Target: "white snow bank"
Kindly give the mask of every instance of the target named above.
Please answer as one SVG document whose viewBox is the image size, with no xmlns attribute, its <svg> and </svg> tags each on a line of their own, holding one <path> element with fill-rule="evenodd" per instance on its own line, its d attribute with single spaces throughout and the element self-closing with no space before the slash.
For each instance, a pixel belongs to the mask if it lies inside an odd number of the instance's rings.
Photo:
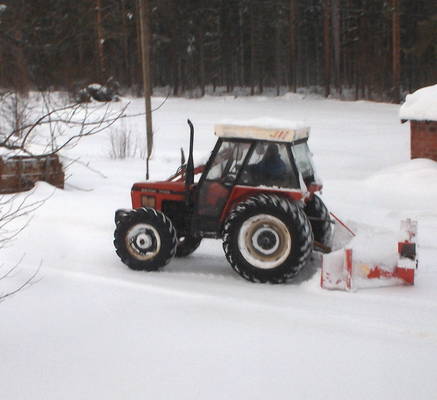
<svg viewBox="0 0 437 400">
<path fill-rule="evenodd" d="M 249 126 L 262 128 L 267 129 L 302 129 L 309 128 L 308 124 L 302 121 L 292 121 L 267 117 L 261 117 L 247 120 L 231 119 L 226 119 L 219 122 L 219 124 L 226 125 Z"/>
<path fill-rule="evenodd" d="M 437 121 L 437 84 L 435 85 L 419 89 L 412 94 L 407 95 L 405 103 L 401 106 L 399 115 L 401 120 L 428 120 Z"/>
<path fill-rule="evenodd" d="M 415 159 L 383 170 L 367 179 L 365 182 L 367 189 L 374 201 L 391 209 L 401 210 L 407 208 L 428 210 L 433 208 L 436 212 L 437 196 L 437 162 L 426 159 Z"/>
</svg>

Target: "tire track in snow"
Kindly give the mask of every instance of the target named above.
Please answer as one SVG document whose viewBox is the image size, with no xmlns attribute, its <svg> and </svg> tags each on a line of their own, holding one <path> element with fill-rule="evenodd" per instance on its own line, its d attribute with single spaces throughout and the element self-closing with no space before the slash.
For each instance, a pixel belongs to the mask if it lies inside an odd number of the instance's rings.
<svg viewBox="0 0 437 400">
<path fill-rule="evenodd" d="M 220 276 L 220 283 L 226 281 L 226 286 L 212 287 L 201 282 L 188 282 L 179 280 L 182 274 L 177 274 L 177 279 L 169 279 L 170 273 L 168 272 L 163 280 L 161 272 L 152 278 L 153 282 L 121 277 L 109 277 L 94 273 L 62 271 L 46 267 L 47 272 L 84 281 L 142 291 L 168 297 L 176 297 L 189 301 L 192 305 L 206 302 L 212 307 L 225 308 L 228 312 L 261 313 L 276 316 L 278 321 L 284 321 L 295 329 L 314 330 L 324 329 L 328 332 L 375 338 L 388 337 L 392 340 L 412 341 L 423 340 L 437 345 L 437 303 L 420 301 L 416 302 L 402 301 L 398 304 L 399 298 L 388 300 L 381 295 L 375 296 L 355 293 L 316 291 L 311 284 L 309 288 L 304 285 L 300 286 L 255 285 L 236 280 L 229 286 L 228 277 Z M 419 325 L 412 323 L 411 315 L 415 315 L 416 320 L 428 321 L 431 323 Z M 260 300 L 260 291 L 268 295 L 265 302 Z M 208 275 L 209 279 L 213 275 L 188 273 L 188 277 Z M 390 305 L 390 319 L 386 319 L 387 305 Z M 378 312 L 384 299 L 384 314 Z M 284 297 L 284 292 L 290 288 L 289 298 Z M 318 283 L 318 277 L 314 277 L 311 283 Z M 250 285 L 247 289 L 243 285 Z M 178 286 L 173 286 L 176 281 Z M 328 297 L 332 300 L 327 302 Z"/>
</svg>

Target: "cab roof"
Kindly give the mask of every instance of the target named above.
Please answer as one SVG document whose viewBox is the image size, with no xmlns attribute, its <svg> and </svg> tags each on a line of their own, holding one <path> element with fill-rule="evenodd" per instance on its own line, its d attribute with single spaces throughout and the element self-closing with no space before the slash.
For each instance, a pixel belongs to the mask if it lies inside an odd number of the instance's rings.
<svg viewBox="0 0 437 400">
<path fill-rule="evenodd" d="M 310 127 L 301 122 L 292 122 L 263 118 L 265 119 L 259 119 L 247 121 L 226 121 L 220 124 L 215 125 L 215 135 L 222 138 L 238 138 L 256 140 L 262 140 L 280 142 L 292 142 L 303 139 L 307 139 L 309 137 Z"/>
</svg>

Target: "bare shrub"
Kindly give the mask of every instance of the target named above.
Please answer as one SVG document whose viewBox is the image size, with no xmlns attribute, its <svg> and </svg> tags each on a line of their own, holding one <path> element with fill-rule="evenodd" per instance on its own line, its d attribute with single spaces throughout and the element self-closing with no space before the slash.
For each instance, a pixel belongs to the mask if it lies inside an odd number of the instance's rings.
<svg viewBox="0 0 437 400">
<path fill-rule="evenodd" d="M 10 91 L 0 94 L 0 117 L 2 121 L 0 134 L 4 136 L 11 132 L 17 137 L 21 137 L 23 134 L 24 127 L 30 122 L 32 109 L 29 103 L 28 97 L 15 91 Z"/>
<path fill-rule="evenodd" d="M 73 146 L 82 138 L 94 135 L 104 131 L 113 125 L 121 118 L 126 117 L 124 113 L 128 105 L 114 111 L 109 105 L 98 106 L 96 107 L 85 104 L 70 104 L 53 107 L 52 103 L 45 98 L 43 104 L 43 110 L 23 124 L 18 128 L 7 130 L 0 135 L 0 150 L 12 152 L 19 152 L 25 155 L 40 156 L 47 156 L 55 154 L 66 148 Z M 50 135 L 44 135 L 40 129 L 43 127 L 48 128 Z M 37 151 L 32 145 L 34 144 L 38 145 Z"/>
<path fill-rule="evenodd" d="M 43 204 L 46 200 L 31 201 L 32 191 L 24 195 L 0 196 L 0 251 L 12 242 L 26 227 L 30 222 L 32 213 Z M 40 270 L 40 266 L 22 280 L 23 281 L 14 287 L 6 284 L 6 280 L 11 277 L 17 271 L 22 259 L 12 266 L 7 266 L 1 263 L 0 266 L 0 303 L 9 297 L 17 293 L 34 282 Z"/>
<path fill-rule="evenodd" d="M 0 94 L 0 116 L 2 129 L 0 133 L 0 154 L 6 158 L 15 155 L 26 155 L 40 157 L 45 157 L 56 154 L 62 150 L 75 145 L 80 139 L 103 132 L 125 116 L 126 106 L 114 110 L 108 106 L 102 106 L 98 107 L 78 104 L 57 104 L 48 96 L 42 96 L 42 109 L 38 112 L 31 112 L 28 99 L 12 92 Z M 45 200 L 39 201 L 32 201 L 33 191 L 24 195 L 4 196 L 0 198 L 0 251 L 9 244 L 19 235 L 29 222 L 31 215 Z M 22 261 L 12 266 L 0 263 L 0 302 L 33 283 L 38 273 L 39 268 L 15 287 L 9 288 L 5 280 L 15 272 Z"/>
<path fill-rule="evenodd" d="M 147 149 L 142 140 L 132 133 L 133 132 L 123 124 L 119 125 L 121 126 L 115 128 L 111 128 L 110 135 L 110 148 L 109 155 L 111 159 L 119 159 L 134 158 L 138 157 L 144 159 L 146 159 Z"/>
</svg>

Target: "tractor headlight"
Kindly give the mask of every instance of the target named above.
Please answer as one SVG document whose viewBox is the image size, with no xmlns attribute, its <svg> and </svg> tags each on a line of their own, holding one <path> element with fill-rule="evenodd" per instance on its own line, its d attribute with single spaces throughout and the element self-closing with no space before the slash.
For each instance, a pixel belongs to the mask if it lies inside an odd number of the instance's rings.
<svg viewBox="0 0 437 400">
<path fill-rule="evenodd" d="M 142 206 L 151 208 L 155 208 L 156 202 L 156 200 L 154 196 L 142 196 Z"/>
</svg>

